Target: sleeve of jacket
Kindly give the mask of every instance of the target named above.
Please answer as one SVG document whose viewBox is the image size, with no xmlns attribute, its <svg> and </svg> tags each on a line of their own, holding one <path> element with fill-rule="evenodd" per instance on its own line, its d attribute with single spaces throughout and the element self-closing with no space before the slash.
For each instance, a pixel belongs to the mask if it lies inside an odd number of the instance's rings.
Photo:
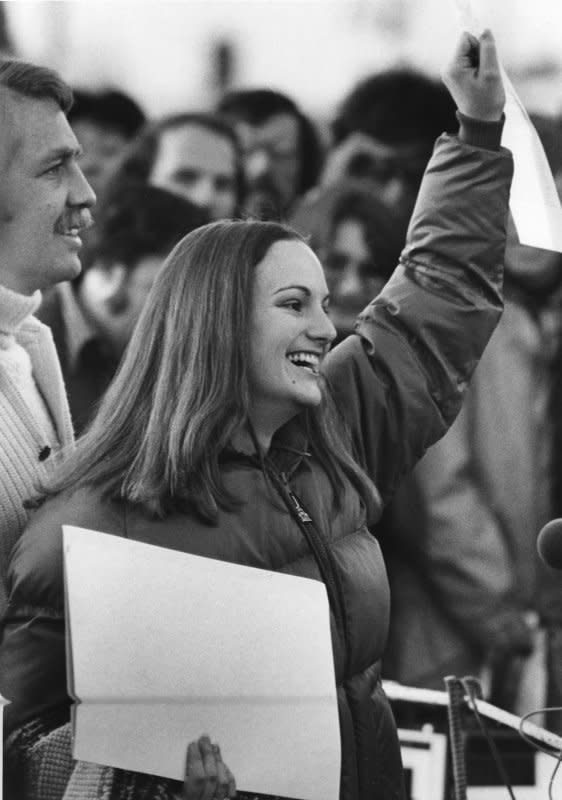
<svg viewBox="0 0 562 800">
<path fill-rule="evenodd" d="M 443 435 L 458 414 L 470 377 L 502 313 L 502 284 L 508 204 L 513 165 L 509 150 L 491 151 L 461 143 L 456 137 L 445 135 L 439 138 L 422 182 L 399 266 L 381 293 L 367 306 L 358 319 L 355 333 L 330 352 L 324 368 L 337 404 L 351 429 L 357 456 L 375 483 L 384 501 L 389 499 L 402 475 L 411 469 L 429 447 Z"/>
<path fill-rule="evenodd" d="M 0 627 L 0 692 L 9 702 L 4 711 L 5 732 L 9 735 L 13 730 L 35 717 L 70 705 L 70 698 L 67 693 L 62 536 L 62 524 L 74 525 L 122 535 L 120 516 L 105 507 L 101 509 L 93 506 L 83 490 L 70 501 L 62 495 L 53 499 L 37 510 L 13 550 L 8 571 L 9 603 Z"/>
</svg>

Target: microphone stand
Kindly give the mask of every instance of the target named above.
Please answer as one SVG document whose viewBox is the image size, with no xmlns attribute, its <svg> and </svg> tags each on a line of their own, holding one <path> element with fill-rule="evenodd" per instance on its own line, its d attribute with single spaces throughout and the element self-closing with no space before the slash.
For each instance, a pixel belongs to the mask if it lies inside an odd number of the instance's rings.
<svg viewBox="0 0 562 800">
<path fill-rule="evenodd" d="M 467 800 L 466 758 L 462 732 L 461 710 L 466 707 L 474 713 L 485 717 L 522 733 L 521 728 L 523 720 L 525 724 L 525 739 L 532 739 L 552 749 L 552 757 L 559 757 L 562 753 L 562 737 L 556 734 L 491 704 L 482 699 L 481 687 L 478 679 L 470 676 L 460 679 L 455 676 L 446 676 L 444 680 L 447 692 L 404 686 L 394 681 L 383 681 L 383 688 L 389 700 L 401 701 L 438 706 L 447 706 L 447 710 L 454 791 L 454 800 Z M 503 779 L 512 798 L 513 793 L 493 742 L 488 741 L 495 751 L 493 754 Z"/>
</svg>

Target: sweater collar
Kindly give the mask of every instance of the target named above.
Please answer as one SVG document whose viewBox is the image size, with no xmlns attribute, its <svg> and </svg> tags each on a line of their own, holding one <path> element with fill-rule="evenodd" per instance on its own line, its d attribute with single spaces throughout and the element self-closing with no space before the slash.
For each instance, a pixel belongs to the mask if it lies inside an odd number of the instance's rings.
<svg viewBox="0 0 562 800">
<path fill-rule="evenodd" d="M 24 295 L 11 290 L 4 286 L 0 285 L 0 335 L 5 336 L 15 336 L 27 318 L 29 318 L 38 308 L 41 302 L 41 292 L 38 290 L 31 295 Z"/>
</svg>

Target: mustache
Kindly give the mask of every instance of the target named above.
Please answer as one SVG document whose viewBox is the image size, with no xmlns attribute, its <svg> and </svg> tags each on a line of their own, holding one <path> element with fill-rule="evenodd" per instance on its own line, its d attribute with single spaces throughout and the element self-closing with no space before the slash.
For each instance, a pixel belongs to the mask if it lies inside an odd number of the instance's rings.
<svg viewBox="0 0 562 800">
<path fill-rule="evenodd" d="M 67 230 L 75 228 L 81 231 L 91 228 L 95 223 L 93 216 L 88 208 L 82 208 L 79 210 L 66 211 L 59 219 L 56 226 L 57 230 Z"/>
</svg>

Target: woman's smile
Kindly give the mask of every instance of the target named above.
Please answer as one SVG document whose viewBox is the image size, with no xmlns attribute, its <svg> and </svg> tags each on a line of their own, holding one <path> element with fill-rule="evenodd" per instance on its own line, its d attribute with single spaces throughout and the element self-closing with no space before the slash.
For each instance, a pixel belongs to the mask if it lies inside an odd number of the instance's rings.
<svg viewBox="0 0 562 800">
<path fill-rule="evenodd" d="M 304 369 L 311 372 L 315 375 L 319 375 L 320 358 L 319 354 L 308 351 L 298 351 L 287 354 L 287 357 L 292 364 L 301 369 Z"/>
<path fill-rule="evenodd" d="M 257 268 L 252 316 L 250 364 L 250 382 L 253 423 L 257 430 L 263 425 L 271 433 L 306 407 L 318 405 L 322 399 L 322 385 L 320 369 L 323 359 L 336 335 L 335 329 L 328 316 L 329 295 L 322 268 L 317 258 L 306 244 L 295 240 L 284 240 L 273 244 Z"/>
</svg>

